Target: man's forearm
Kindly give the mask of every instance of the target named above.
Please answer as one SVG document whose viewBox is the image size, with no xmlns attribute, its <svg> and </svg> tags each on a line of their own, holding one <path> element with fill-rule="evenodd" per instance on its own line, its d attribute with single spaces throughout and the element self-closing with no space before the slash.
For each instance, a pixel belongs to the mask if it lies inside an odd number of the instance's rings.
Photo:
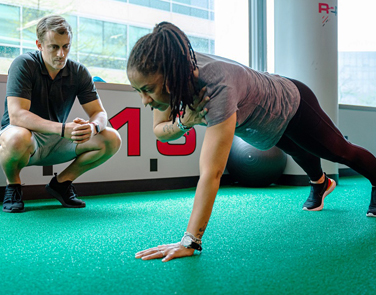
<svg viewBox="0 0 376 295">
<path fill-rule="evenodd" d="M 10 119 L 10 124 L 13 125 L 25 128 L 29 130 L 45 134 L 61 134 L 62 124 L 58 122 L 54 122 L 49 120 L 46 120 L 35 114 L 29 111 L 25 110 L 21 110 L 15 115 L 9 115 Z"/>
</svg>

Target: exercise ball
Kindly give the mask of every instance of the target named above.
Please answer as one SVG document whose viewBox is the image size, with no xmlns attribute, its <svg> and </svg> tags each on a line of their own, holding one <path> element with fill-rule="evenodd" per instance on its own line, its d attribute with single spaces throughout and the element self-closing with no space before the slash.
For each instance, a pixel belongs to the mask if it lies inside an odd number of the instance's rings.
<svg viewBox="0 0 376 295">
<path fill-rule="evenodd" d="M 287 160 L 287 156 L 281 149 L 274 147 L 265 151 L 259 150 L 243 140 L 239 137 L 235 136 L 233 141 L 226 168 L 232 178 L 240 184 L 249 187 L 265 187 L 277 181 L 282 174 L 285 168 Z"/>
</svg>

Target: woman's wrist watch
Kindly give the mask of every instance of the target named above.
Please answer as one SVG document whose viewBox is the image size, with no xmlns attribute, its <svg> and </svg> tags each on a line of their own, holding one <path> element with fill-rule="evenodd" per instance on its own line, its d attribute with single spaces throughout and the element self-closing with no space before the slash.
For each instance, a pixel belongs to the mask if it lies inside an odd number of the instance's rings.
<svg viewBox="0 0 376 295">
<path fill-rule="evenodd" d="M 195 236 L 188 232 L 185 232 L 183 237 L 181 240 L 180 244 L 186 248 L 188 249 L 192 249 L 200 251 L 202 251 L 202 243 L 201 239 L 195 237 Z"/>
</svg>

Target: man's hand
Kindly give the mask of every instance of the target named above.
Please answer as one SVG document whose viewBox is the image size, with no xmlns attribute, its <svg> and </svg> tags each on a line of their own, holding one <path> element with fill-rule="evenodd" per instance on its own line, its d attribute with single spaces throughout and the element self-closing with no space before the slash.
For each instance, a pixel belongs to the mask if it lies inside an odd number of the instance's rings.
<svg viewBox="0 0 376 295">
<path fill-rule="evenodd" d="M 74 122 L 66 123 L 64 137 L 71 140 L 75 143 L 77 144 L 81 144 L 88 141 L 89 140 L 95 135 L 95 130 L 93 124 L 89 123 L 90 122 L 81 118 L 77 118 L 72 121 Z"/>
</svg>

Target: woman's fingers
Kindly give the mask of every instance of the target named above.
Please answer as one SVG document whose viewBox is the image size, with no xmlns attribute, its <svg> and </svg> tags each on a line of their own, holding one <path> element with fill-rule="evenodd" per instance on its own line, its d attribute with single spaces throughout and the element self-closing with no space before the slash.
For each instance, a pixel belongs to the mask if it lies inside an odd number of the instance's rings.
<svg viewBox="0 0 376 295">
<path fill-rule="evenodd" d="M 143 260 L 160 259 L 164 262 L 166 262 L 171 260 L 175 258 L 189 256 L 193 255 L 194 251 L 193 249 L 187 249 L 184 247 L 179 244 L 181 243 L 174 243 L 176 244 L 161 245 L 157 247 L 150 248 L 146 250 L 142 251 L 136 253 L 135 258 L 140 258 Z"/>
<path fill-rule="evenodd" d="M 156 250 L 158 251 L 154 251 L 154 252 L 147 255 L 143 255 L 142 257 L 137 257 L 136 255 L 136 258 L 141 258 L 143 260 L 149 260 L 154 259 L 161 258 L 165 257 L 165 253 L 163 253 L 163 251 Z"/>
<path fill-rule="evenodd" d="M 199 94 L 198 99 L 199 97 L 199 101 L 201 101 L 203 98 L 207 88 L 206 87 L 205 85 L 200 91 Z"/>
</svg>

